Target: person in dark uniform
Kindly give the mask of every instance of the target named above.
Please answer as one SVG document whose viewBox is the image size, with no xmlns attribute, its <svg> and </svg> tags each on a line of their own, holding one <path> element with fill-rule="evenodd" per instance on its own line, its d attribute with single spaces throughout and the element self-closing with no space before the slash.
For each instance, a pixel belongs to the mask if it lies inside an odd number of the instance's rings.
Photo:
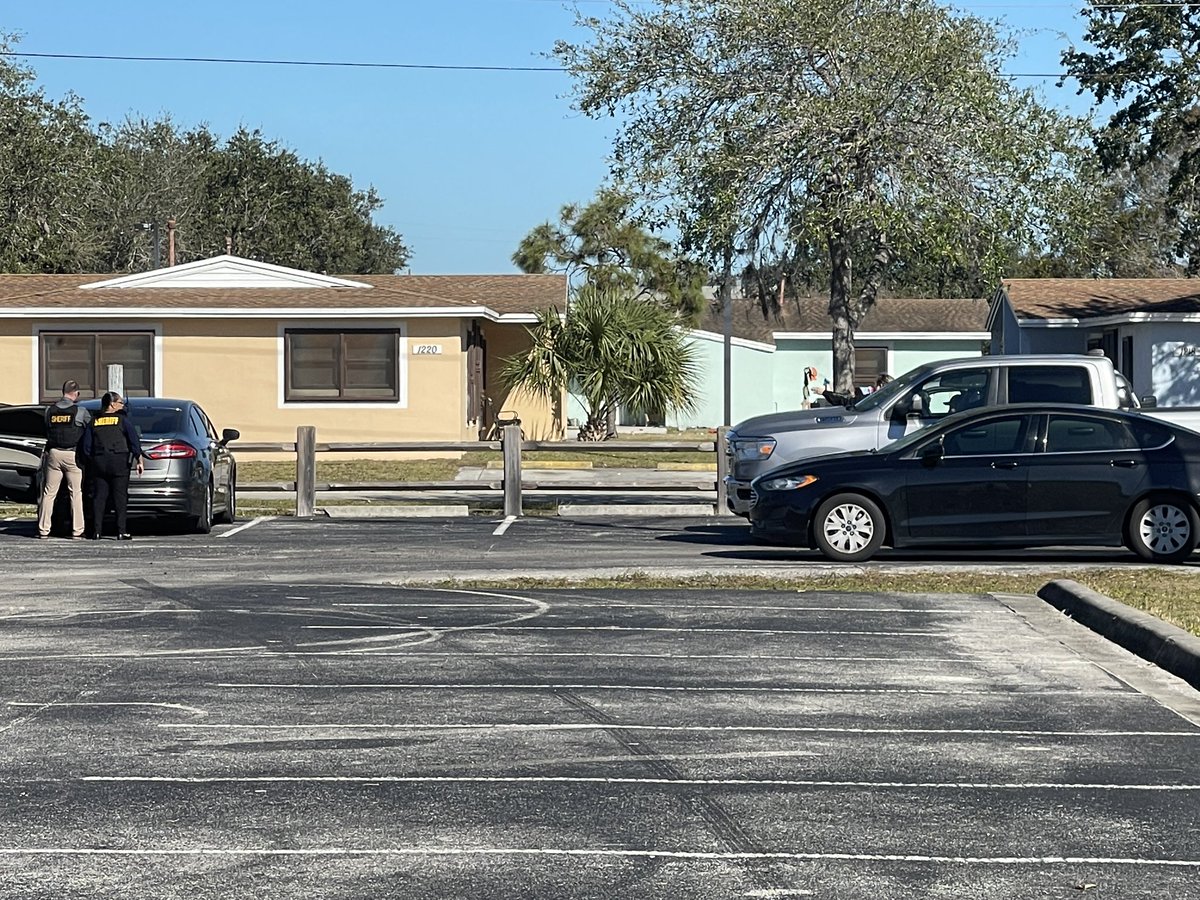
<svg viewBox="0 0 1200 900">
<path fill-rule="evenodd" d="M 131 457 L 135 461 L 137 474 L 141 475 L 144 470 L 143 456 L 137 434 L 125 411 L 124 400 L 118 392 L 110 391 L 103 395 L 101 409 L 93 419 L 84 435 L 82 449 L 92 479 L 93 497 L 92 538 L 101 539 L 103 520 L 110 496 L 116 518 L 117 540 L 131 540 L 132 536 L 127 530 L 127 506 L 131 464 Z"/>
<path fill-rule="evenodd" d="M 77 450 L 91 415 L 79 405 L 80 387 L 76 381 L 69 380 L 63 384 L 61 399 L 45 411 L 47 440 L 43 456 L 44 478 L 40 500 L 37 527 L 38 537 L 44 539 L 50 536 L 54 505 L 63 481 L 67 481 L 72 513 L 72 537 L 79 540 L 83 537 L 85 526 L 82 483 L 83 475 L 77 461 Z"/>
</svg>

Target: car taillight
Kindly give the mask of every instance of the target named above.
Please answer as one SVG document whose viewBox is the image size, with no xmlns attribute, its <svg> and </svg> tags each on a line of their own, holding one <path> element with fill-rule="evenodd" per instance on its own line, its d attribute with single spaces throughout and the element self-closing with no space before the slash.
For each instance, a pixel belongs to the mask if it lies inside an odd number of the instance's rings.
<svg viewBox="0 0 1200 900">
<path fill-rule="evenodd" d="M 145 456 L 150 459 L 172 459 L 195 458 L 196 450 L 189 444 L 182 442 L 168 442 L 156 446 L 146 451 Z"/>
</svg>

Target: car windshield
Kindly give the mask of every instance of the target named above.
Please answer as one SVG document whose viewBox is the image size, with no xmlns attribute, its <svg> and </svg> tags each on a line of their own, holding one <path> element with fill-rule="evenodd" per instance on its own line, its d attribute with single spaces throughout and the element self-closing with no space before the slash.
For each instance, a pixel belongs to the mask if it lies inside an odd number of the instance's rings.
<svg viewBox="0 0 1200 900">
<path fill-rule="evenodd" d="M 870 393 L 850 404 L 849 408 L 862 411 L 875 409 L 885 405 L 903 394 L 910 387 L 927 374 L 927 370 L 923 368 L 918 368 L 894 379 L 881 388 Z"/>
<path fill-rule="evenodd" d="M 183 412 L 179 407 L 155 406 L 139 404 L 135 399 L 127 408 L 132 422 L 139 434 L 144 437 L 157 437 L 168 436 L 179 433 Z"/>
</svg>

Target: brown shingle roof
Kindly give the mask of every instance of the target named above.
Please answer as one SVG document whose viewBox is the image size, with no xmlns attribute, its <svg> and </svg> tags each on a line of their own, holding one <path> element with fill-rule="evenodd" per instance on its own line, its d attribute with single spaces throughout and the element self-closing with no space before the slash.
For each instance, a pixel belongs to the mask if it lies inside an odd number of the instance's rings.
<svg viewBox="0 0 1200 900">
<path fill-rule="evenodd" d="M 856 331 L 862 333 L 961 333 L 986 331 L 987 301 L 975 299 L 945 299 L 879 298 Z M 771 344 L 775 333 L 831 333 L 832 325 L 828 311 L 828 299 L 823 297 L 803 298 L 798 304 L 792 303 L 778 316 L 764 317 L 756 301 L 734 299 L 732 333 L 737 337 Z M 723 315 L 719 305 L 712 304 L 697 328 L 719 334 L 723 333 Z"/>
<path fill-rule="evenodd" d="M 372 285 L 373 289 L 326 287 L 304 288 L 123 288 L 82 290 L 80 286 L 112 278 L 107 275 L 28 275 L 0 274 L 0 310 L 85 308 L 99 310 L 120 308 L 173 309 L 230 309 L 239 310 L 272 309 L 373 308 L 417 309 L 424 308 L 485 307 L 501 314 L 533 313 L 548 307 L 564 307 L 568 280 L 562 275 L 524 275 L 424 276 L 394 275 L 338 276 Z"/>
<path fill-rule="evenodd" d="M 1134 312 L 1155 313 L 1173 313 L 1200 312 L 1200 279 L 1177 278 L 1139 279 L 1092 279 L 1046 278 L 1042 279 L 1009 279 L 1001 282 L 1010 304 L 1018 318 L 1039 319 L 1090 318 Z"/>
</svg>

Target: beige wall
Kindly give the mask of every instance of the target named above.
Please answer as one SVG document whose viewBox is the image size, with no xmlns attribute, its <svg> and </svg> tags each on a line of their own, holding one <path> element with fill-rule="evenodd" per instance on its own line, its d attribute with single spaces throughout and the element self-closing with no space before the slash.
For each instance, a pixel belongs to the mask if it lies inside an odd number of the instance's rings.
<svg viewBox="0 0 1200 900">
<path fill-rule="evenodd" d="M 400 405 L 283 404 L 281 380 L 282 326 L 335 328 L 394 326 L 396 321 L 180 318 L 151 321 L 96 322 L 97 331 L 110 326 L 157 329 L 160 337 L 156 355 L 161 396 L 195 399 L 206 409 L 217 428 L 239 428 L 244 442 L 291 442 L 299 425 L 315 425 L 320 442 L 447 441 L 477 440 L 477 427 L 466 422 L 466 388 L 465 331 L 470 322 L 449 318 L 399 320 L 406 334 L 408 351 L 403 361 L 406 402 Z M 516 409 L 528 438 L 547 438 L 559 435 L 560 404 L 550 405 L 530 397 L 504 395 L 497 376 L 502 357 L 521 350 L 528 336 L 524 326 L 481 322 L 488 345 L 486 394 L 493 397 L 496 409 Z M 0 331 L 0 402 L 17 403 L 36 402 L 34 327 L 59 328 L 64 324 L 57 320 L 2 319 Z M 417 356 L 411 350 L 416 343 L 438 344 L 442 353 Z"/>
<path fill-rule="evenodd" d="M 513 410 L 517 412 L 521 422 L 521 428 L 528 440 L 552 440 L 561 439 L 565 420 L 562 415 L 564 404 L 561 397 L 553 404 L 520 391 L 511 393 L 505 389 L 498 377 L 504 358 L 528 349 L 528 332 L 524 326 L 487 324 L 484 329 L 487 342 L 487 382 L 485 392 L 492 400 L 496 412 Z"/>
</svg>

